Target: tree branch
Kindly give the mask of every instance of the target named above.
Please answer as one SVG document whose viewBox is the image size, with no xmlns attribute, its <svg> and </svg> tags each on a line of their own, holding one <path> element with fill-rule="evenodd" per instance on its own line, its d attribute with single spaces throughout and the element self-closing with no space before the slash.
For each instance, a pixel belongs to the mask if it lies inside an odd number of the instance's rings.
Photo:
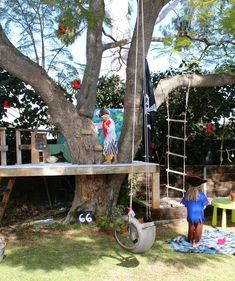
<svg viewBox="0 0 235 281">
<path fill-rule="evenodd" d="M 29 35 L 32 41 L 33 46 L 35 54 L 36 61 L 38 65 L 40 64 L 38 54 L 36 45 L 34 35 L 31 27 L 33 23 L 29 23 L 28 19 L 26 15 L 20 2 L 18 0 L 16 1 L 21 11 L 25 21 L 26 25 L 28 29 Z"/>
<path fill-rule="evenodd" d="M 152 42 L 164 42 L 164 37 L 157 37 L 153 36 L 152 38 Z"/>
<path fill-rule="evenodd" d="M 190 74 L 186 74 L 184 75 L 177 75 L 173 77 L 162 79 L 159 82 L 154 92 L 156 101 L 158 107 L 161 105 L 171 92 L 180 87 L 188 87 L 188 86 L 190 82 L 190 87 L 194 88 L 205 87 L 212 87 L 235 84 L 235 74 L 210 74 L 206 75 Z"/>
<path fill-rule="evenodd" d="M 103 49 L 104 51 L 108 49 L 119 47 L 129 44 L 131 40 L 129 37 L 128 39 L 124 39 L 122 40 L 109 43 L 103 45 Z"/>
</svg>

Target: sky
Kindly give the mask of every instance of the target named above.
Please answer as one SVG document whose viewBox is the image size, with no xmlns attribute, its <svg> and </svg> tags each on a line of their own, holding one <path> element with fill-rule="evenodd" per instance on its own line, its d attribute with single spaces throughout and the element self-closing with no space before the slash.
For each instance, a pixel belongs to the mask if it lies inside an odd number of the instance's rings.
<svg viewBox="0 0 235 281">
<path fill-rule="evenodd" d="M 107 15 L 111 17 L 113 24 L 113 28 L 110 30 L 107 29 L 114 38 L 123 39 L 130 37 L 134 29 L 136 16 L 136 0 L 130 0 L 131 5 L 132 9 L 132 17 L 128 16 L 128 1 L 122 1 L 122 5 L 120 7 L 120 0 L 105 0 L 106 7 L 106 11 Z M 148 61 L 151 72 L 164 71 L 168 69 L 172 66 L 178 66 L 180 59 L 178 60 L 178 64 L 171 60 L 172 57 L 169 57 L 169 54 L 159 56 L 157 50 L 153 51 L 151 46 L 148 56 Z M 84 32 L 82 36 L 78 38 L 74 44 L 69 47 L 69 51 L 70 50 L 74 58 L 75 62 L 82 64 L 86 64 L 86 33 Z M 113 51 L 116 50 L 105 51 L 101 69 L 101 75 L 110 73 L 110 69 L 115 70 L 114 74 L 119 74 L 125 80 L 125 66 L 122 66 L 121 71 L 116 71 L 118 64 L 114 61 L 115 55 Z M 154 31 L 154 36 L 158 36 L 161 37 L 161 33 L 159 30 L 159 26 L 169 23 L 170 20 L 174 13 L 173 11 L 170 11 L 164 19 L 157 24 Z M 13 119 L 20 114 L 13 109 L 9 109 L 7 119 Z M 82 71 L 79 78 L 82 79 Z M 127 54 L 124 54 L 123 57 L 127 56 Z M 179 0 L 174 0 L 171 2 L 178 1 Z M 15 41 L 17 37 L 16 35 Z"/>
<path fill-rule="evenodd" d="M 133 14 L 131 18 L 127 16 L 128 12 L 128 1 L 122 1 L 122 5 L 120 7 L 120 0 L 105 0 L 106 8 L 106 14 L 112 18 L 113 28 L 110 30 L 107 29 L 114 38 L 123 39 L 128 38 L 133 31 L 135 25 L 136 11 L 136 1 L 130 1 L 132 4 L 132 12 Z M 164 71 L 172 67 L 178 66 L 181 60 L 180 56 L 174 56 L 167 53 L 163 55 L 159 55 L 159 51 L 154 50 L 154 46 L 163 46 L 162 43 L 155 44 L 151 46 L 148 55 L 148 61 L 151 72 Z M 73 55 L 76 62 L 86 64 L 86 44 L 85 46 L 86 38 L 85 32 L 73 45 L 69 47 L 69 48 Z M 105 51 L 101 69 L 101 74 L 105 74 L 110 73 L 110 69 L 116 70 L 118 66 L 117 62 L 113 61 L 115 57 L 114 50 Z M 169 23 L 174 13 L 173 11 L 170 11 L 165 18 L 156 24 L 154 31 L 154 36 L 158 36 L 161 37 L 160 26 Z M 121 71 L 115 71 L 115 73 L 121 75 L 119 76 L 125 77 L 125 67 L 122 67 Z M 178 1 L 178 0 L 174 0 L 171 2 Z"/>
<path fill-rule="evenodd" d="M 105 0 L 106 14 L 112 18 L 113 27 L 111 30 L 107 27 L 104 28 L 115 38 L 124 39 L 130 37 L 134 29 L 136 17 L 137 7 L 137 0 L 122 0 L 120 6 L 120 0 Z M 168 69 L 172 66 L 179 66 L 179 55 L 178 60 L 174 61 L 173 56 L 169 56 L 169 53 L 164 55 L 159 55 L 159 51 L 153 49 L 154 44 L 150 48 L 148 55 L 148 61 L 151 72 L 164 71 Z M 69 48 L 74 58 L 74 62 L 86 65 L 86 32 L 84 32 L 76 41 L 73 45 L 69 46 Z M 114 60 L 116 56 L 113 52 L 117 50 L 109 50 L 104 53 L 101 70 L 101 75 L 109 73 L 111 69 L 116 70 L 118 65 Z M 173 11 L 170 11 L 163 20 L 156 24 L 154 31 L 154 36 L 158 36 L 161 37 L 160 26 L 169 23 L 174 13 Z M 125 67 L 122 67 L 121 71 L 114 73 L 121 75 L 119 76 L 125 77 Z M 18 39 L 17 33 L 16 31 L 12 39 L 15 45 Z M 128 3 L 130 4 L 131 10 L 131 15 L 128 15 Z M 158 43 L 157 47 L 163 46 L 163 43 Z M 171 3 L 177 2 L 180 0 L 172 0 Z M 83 75 L 80 69 L 80 80 Z M 162 10 L 164 11 L 168 5 L 166 5 Z M 104 36 L 104 40 L 107 41 L 107 37 Z M 127 53 L 122 56 L 127 57 Z"/>
</svg>

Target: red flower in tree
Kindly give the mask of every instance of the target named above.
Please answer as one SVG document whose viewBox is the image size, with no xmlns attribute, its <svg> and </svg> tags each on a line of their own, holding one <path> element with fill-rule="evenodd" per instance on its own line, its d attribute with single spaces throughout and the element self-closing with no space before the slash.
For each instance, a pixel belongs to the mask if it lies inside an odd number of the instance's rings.
<svg viewBox="0 0 235 281">
<path fill-rule="evenodd" d="M 195 135 L 193 134 L 189 134 L 187 138 L 188 143 L 189 142 L 193 142 L 195 139 Z"/>
<path fill-rule="evenodd" d="M 151 143 L 151 147 L 155 152 L 157 149 L 157 144 L 155 143 Z"/>
<path fill-rule="evenodd" d="M 213 133 L 214 129 L 214 125 L 210 123 L 209 122 L 206 126 L 206 133 L 209 135 Z"/>
<path fill-rule="evenodd" d="M 78 90 L 81 88 L 81 84 L 80 80 L 76 79 L 73 81 L 73 89 Z"/>
<path fill-rule="evenodd" d="M 59 27 L 59 31 L 60 35 L 64 35 L 66 33 L 67 29 L 67 27 L 63 25 L 60 25 Z"/>
<path fill-rule="evenodd" d="M 4 109 L 5 107 L 6 109 L 11 107 L 11 104 L 9 100 L 4 100 L 3 105 Z"/>
</svg>

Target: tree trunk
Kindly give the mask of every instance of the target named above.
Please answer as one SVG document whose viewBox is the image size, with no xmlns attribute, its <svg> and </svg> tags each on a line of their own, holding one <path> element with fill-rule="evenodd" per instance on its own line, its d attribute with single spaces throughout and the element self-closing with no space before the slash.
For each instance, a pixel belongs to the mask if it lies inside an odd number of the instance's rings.
<svg viewBox="0 0 235 281">
<path fill-rule="evenodd" d="M 68 223 L 75 218 L 78 210 L 88 211 L 92 211 L 93 213 L 107 215 L 111 214 L 113 209 L 116 205 L 120 189 L 122 183 L 126 177 L 126 175 L 115 175 L 115 183 L 112 175 L 89 175 L 87 176 L 76 176 L 75 181 L 75 192 L 73 201 L 69 212 L 64 222 L 64 223 Z"/>
<path fill-rule="evenodd" d="M 102 43 L 102 30 L 103 22 L 105 14 L 104 7 L 104 0 L 91 0 L 90 3 L 90 13 L 92 14 L 93 18 L 91 22 L 88 22 L 87 38 L 86 47 L 86 55 L 87 61 L 85 70 L 85 74 L 82 82 L 80 94 L 77 100 L 77 107 L 80 114 L 88 117 L 92 118 L 96 103 L 97 84 L 100 72 L 103 51 L 104 47 Z"/>
<path fill-rule="evenodd" d="M 136 23 L 128 55 L 126 75 L 126 87 L 124 99 L 124 123 L 120 140 L 120 150 L 119 159 L 123 162 L 128 162 L 132 161 L 131 156 L 130 144 L 131 144 L 134 138 L 135 147 L 133 148 L 135 153 L 139 146 L 142 136 L 143 129 L 142 114 L 143 110 L 142 105 L 144 82 L 144 75 L 143 71 L 144 61 L 147 56 L 156 20 L 160 11 L 170 0 L 160 1 L 144 0 L 142 5 L 142 1 L 139 1 L 139 19 Z M 136 122 L 133 127 L 134 111 L 135 109 Z"/>
<path fill-rule="evenodd" d="M 143 86 L 143 60 L 147 55 L 151 40 L 157 16 L 162 8 L 169 0 L 158 2 L 160 1 L 145 0 L 143 8 L 144 22 L 136 23 L 133 37 L 130 48 L 127 65 L 127 83 L 124 104 L 124 124 L 119 145 L 120 150 L 119 157 L 119 161 L 124 162 L 130 162 L 132 154 L 130 147 L 133 138 L 133 134 L 135 134 L 135 145 L 134 150 L 137 151 L 142 135 L 142 128 L 141 124 L 142 120 L 142 109 L 141 109 Z M 121 186 L 125 176 L 121 175 L 114 177 L 110 175 L 85 176 L 79 177 L 79 184 L 76 184 L 75 194 L 72 206 L 69 212 L 65 222 L 69 222 L 73 213 L 79 208 L 80 209 L 92 210 L 102 214 L 110 214 L 116 205 Z M 94 53 L 96 50 L 96 64 L 100 53 L 100 42 L 101 38 L 99 34 L 102 26 L 98 25 L 95 33 L 94 30 L 88 30 L 89 35 L 88 38 L 90 45 L 87 51 L 89 56 L 87 58 L 93 60 Z M 89 107 L 83 105 L 87 102 L 86 99 L 82 102 L 81 102 L 84 97 L 81 96 L 79 106 L 79 111 L 85 115 L 89 116 L 89 114 L 84 114 L 84 109 Z M 134 111 L 134 103 L 136 103 L 136 112 L 137 120 L 135 130 L 136 131 L 132 132 L 133 117 Z M 135 71 L 136 69 L 137 83 L 136 87 L 137 91 L 136 100 L 134 100 L 134 91 Z M 139 54 L 143 54 L 138 57 L 138 66 L 135 65 L 135 56 Z M 144 25 L 144 34 L 137 34 L 137 30 L 141 30 Z M 140 18 L 143 9 L 140 7 Z M 143 35 L 144 37 L 144 50 L 143 47 Z M 140 46 L 138 50 L 136 50 L 136 46 Z M 88 69 L 91 71 L 95 66 L 93 68 Z M 84 85 L 86 86 L 87 79 Z M 137 24 L 139 24 L 138 29 Z"/>
</svg>

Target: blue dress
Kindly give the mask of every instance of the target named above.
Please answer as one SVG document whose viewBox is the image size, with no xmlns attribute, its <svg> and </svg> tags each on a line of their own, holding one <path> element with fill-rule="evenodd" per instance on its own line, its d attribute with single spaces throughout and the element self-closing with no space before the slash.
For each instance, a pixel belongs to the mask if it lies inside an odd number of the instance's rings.
<svg viewBox="0 0 235 281">
<path fill-rule="evenodd" d="M 193 224 L 198 223 L 198 222 L 203 223 L 205 219 L 204 216 L 204 207 L 208 205 L 209 204 L 208 200 L 206 196 L 203 192 L 199 192 L 199 197 L 197 201 L 192 200 L 188 200 L 188 193 L 186 192 L 181 202 L 187 209 L 187 221 L 193 223 Z"/>
</svg>

